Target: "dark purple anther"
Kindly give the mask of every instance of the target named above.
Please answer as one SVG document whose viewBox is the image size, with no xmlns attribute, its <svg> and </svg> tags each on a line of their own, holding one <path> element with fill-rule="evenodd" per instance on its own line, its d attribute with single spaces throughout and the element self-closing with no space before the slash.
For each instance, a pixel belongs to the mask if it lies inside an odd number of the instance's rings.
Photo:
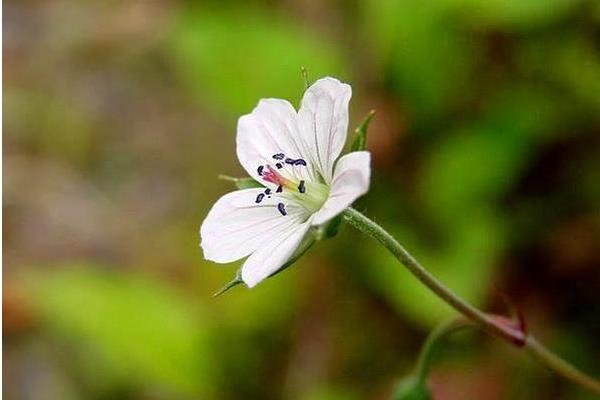
<svg viewBox="0 0 600 400">
<path fill-rule="evenodd" d="M 296 161 L 295 159 L 294 165 L 299 165 L 306 166 L 307 164 L 305 160 L 301 159 L 297 159 Z"/>
<path fill-rule="evenodd" d="M 301 193 L 305 193 L 306 189 L 305 186 L 305 181 L 303 180 L 301 180 L 298 186 L 298 191 Z"/>
<path fill-rule="evenodd" d="M 287 214 L 287 210 L 286 212 L 284 203 L 278 203 L 277 207 L 280 213 L 284 216 L 288 215 Z"/>
<path fill-rule="evenodd" d="M 276 190 L 276 193 L 281 193 L 283 189 L 281 185 L 279 185 Z"/>
<path fill-rule="evenodd" d="M 266 188 L 264 192 L 266 195 L 270 195 L 271 194 L 271 190 L 270 188 Z"/>
<path fill-rule="evenodd" d="M 297 161 L 291 158 L 286 158 L 285 161 L 286 164 L 294 165 L 293 164 Z"/>
<path fill-rule="evenodd" d="M 272 156 L 272 158 L 276 160 L 280 160 L 284 159 L 285 155 L 282 153 L 277 153 Z"/>
<path fill-rule="evenodd" d="M 261 194 L 258 194 L 256 198 L 255 203 L 257 203 L 257 204 L 261 202 L 265 196 L 265 194 L 263 193 L 259 193 Z"/>
<path fill-rule="evenodd" d="M 278 162 L 278 163 L 275 164 L 278 169 L 279 169 L 283 168 L 283 165 L 282 164 Z"/>
<path fill-rule="evenodd" d="M 264 167 L 265 166 L 261 165 L 257 168 L 257 172 L 259 176 L 262 176 L 262 174 Z"/>
</svg>

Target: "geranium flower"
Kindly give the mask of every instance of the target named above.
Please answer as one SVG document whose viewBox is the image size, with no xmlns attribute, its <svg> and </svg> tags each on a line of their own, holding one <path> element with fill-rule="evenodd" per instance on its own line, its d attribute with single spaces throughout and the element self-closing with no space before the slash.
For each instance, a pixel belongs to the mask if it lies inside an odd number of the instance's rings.
<svg viewBox="0 0 600 400">
<path fill-rule="evenodd" d="M 291 257 L 311 228 L 319 227 L 334 218 L 368 190 L 370 179 L 370 152 L 358 151 L 347 154 L 338 159 L 346 140 L 348 124 L 348 104 L 351 97 L 351 86 L 329 77 L 319 80 L 306 90 L 298 113 L 288 101 L 279 99 L 261 99 L 252 113 L 240 117 L 237 128 L 237 155 L 241 164 L 251 177 L 265 187 L 234 191 L 220 198 L 209 212 L 200 229 L 201 245 L 206 259 L 220 263 L 228 263 L 248 256 L 241 270 L 241 278 L 248 287 L 252 287 L 279 270 Z"/>
</svg>

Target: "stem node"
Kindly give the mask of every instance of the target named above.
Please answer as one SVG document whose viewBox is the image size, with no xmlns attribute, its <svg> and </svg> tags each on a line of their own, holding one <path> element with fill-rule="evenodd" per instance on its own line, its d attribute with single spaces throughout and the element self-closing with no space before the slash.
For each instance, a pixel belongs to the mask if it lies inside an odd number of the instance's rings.
<svg viewBox="0 0 600 400">
<path fill-rule="evenodd" d="M 352 226 L 381 243 L 402 264 L 418 279 L 435 294 L 464 316 L 490 334 L 498 337 L 520 348 L 524 349 L 543 365 L 575 383 L 595 393 L 600 395 L 600 382 L 587 375 L 546 348 L 533 337 L 525 332 L 525 325 L 521 316 L 517 322 L 510 319 L 487 314 L 475 307 L 458 296 L 424 268 L 395 238 L 375 222 L 353 208 L 348 208 L 342 214 L 345 220 Z"/>
</svg>

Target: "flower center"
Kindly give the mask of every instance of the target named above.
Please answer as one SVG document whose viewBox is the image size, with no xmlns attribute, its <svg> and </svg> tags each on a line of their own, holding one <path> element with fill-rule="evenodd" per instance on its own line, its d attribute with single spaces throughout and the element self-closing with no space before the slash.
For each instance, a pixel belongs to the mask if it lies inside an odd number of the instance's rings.
<svg viewBox="0 0 600 400">
<path fill-rule="evenodd" d="M 326 184 L 318 182 L 314 182 L 300 178 L 296 168 L 302 168 L 307 166 L 306 160 L 287 158 L 284 153 L 278 153 L 271 156 L 275 160 L 274 167 L 270 164 L 264 165 L 260 165 L 257 170 L 258 174 L 267 182 L 277 185 L 276 193 L 280 193 L 286 199 L 290 200 L 306 209 L 309 214 L 313 214 L 319 210 L 327 199 L 329 195 L 329 188 Z M 272 193 L 271 189 L 267 188 L 264 192 L 259 194 L 256 199 L 255 203 L 261 203 L 265 196 L 270 198 Z M 286 203 L 280 202 L 277 206 L 278 211 L 283 216 L 287 216 Z M 281 170 L 286 171 L 286 177 L 279 172 Z"/>
<path fill-rule="evenodd" d="M 311 215 L 320 209 L 327 199 L 329 195 L 329 187 L 323 183 L 307 182 L 302 179 L 297 187 L 298 191 L 291 191 L 288 195 L 299 204 L 301 204 Z"/>
</svg>

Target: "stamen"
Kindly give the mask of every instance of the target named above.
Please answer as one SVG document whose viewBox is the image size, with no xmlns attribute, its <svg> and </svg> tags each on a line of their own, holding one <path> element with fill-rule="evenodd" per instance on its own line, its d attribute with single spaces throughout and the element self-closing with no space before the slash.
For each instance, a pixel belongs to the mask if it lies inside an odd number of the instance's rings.
<svg viewBox="0 0 600 400">
<path fill-rule="evenodd" d="M 262 165 L 261 165 L 257 168 L 257 172 L 259 176 L 263 176 L 262 175 L 264 169 L 264 166 Z"/>
<path fill-rule="evenodd" d="M 293 159 L 288 157 L 283 161 L 287 164 L 292 165 L 299 165 L 306 166 L 307 164 L 305 160 L 300 158 L 301 159 Z"/>
<path fill-rule="evenodd" d="M 256 198 L 255 203 L 257 203 L 257 204 L 261 202 L 265 196 L 265 194 L 263 193 L 259 193 Z"/>
<path fill-rule="evenodd" d="M 277 163 L 275 164 L 278 169 L 284 168 L 283 167 L 283 165 L 281 163 Z"/>
<path fill-rule="evenodd" d="M 298 191 L 301 193 L 305 193 L 306 189 L 305 186 L 305 181 L 303 180 L 301 180 L 298 186 Z"/>
<path fill-rule="evenodd" d="M 287 214 L 287 210 L 286 212 L 284 203 L 278 203 L 277 207 L 279 212 L 284 216 L 288 215 Z"/>
<path fill-rule="evenodd" d="M 272 158 L 276 160 L 280 160 L 284 159 L 285 155 L 284 153 L 277 153 L 272 156 Z"/>
<path fill-rule="evenodd" d="M 276 190 L 276 193 L 281 193 L 283 189 L 282 185 L 279 185 Z"/>
</svg>

